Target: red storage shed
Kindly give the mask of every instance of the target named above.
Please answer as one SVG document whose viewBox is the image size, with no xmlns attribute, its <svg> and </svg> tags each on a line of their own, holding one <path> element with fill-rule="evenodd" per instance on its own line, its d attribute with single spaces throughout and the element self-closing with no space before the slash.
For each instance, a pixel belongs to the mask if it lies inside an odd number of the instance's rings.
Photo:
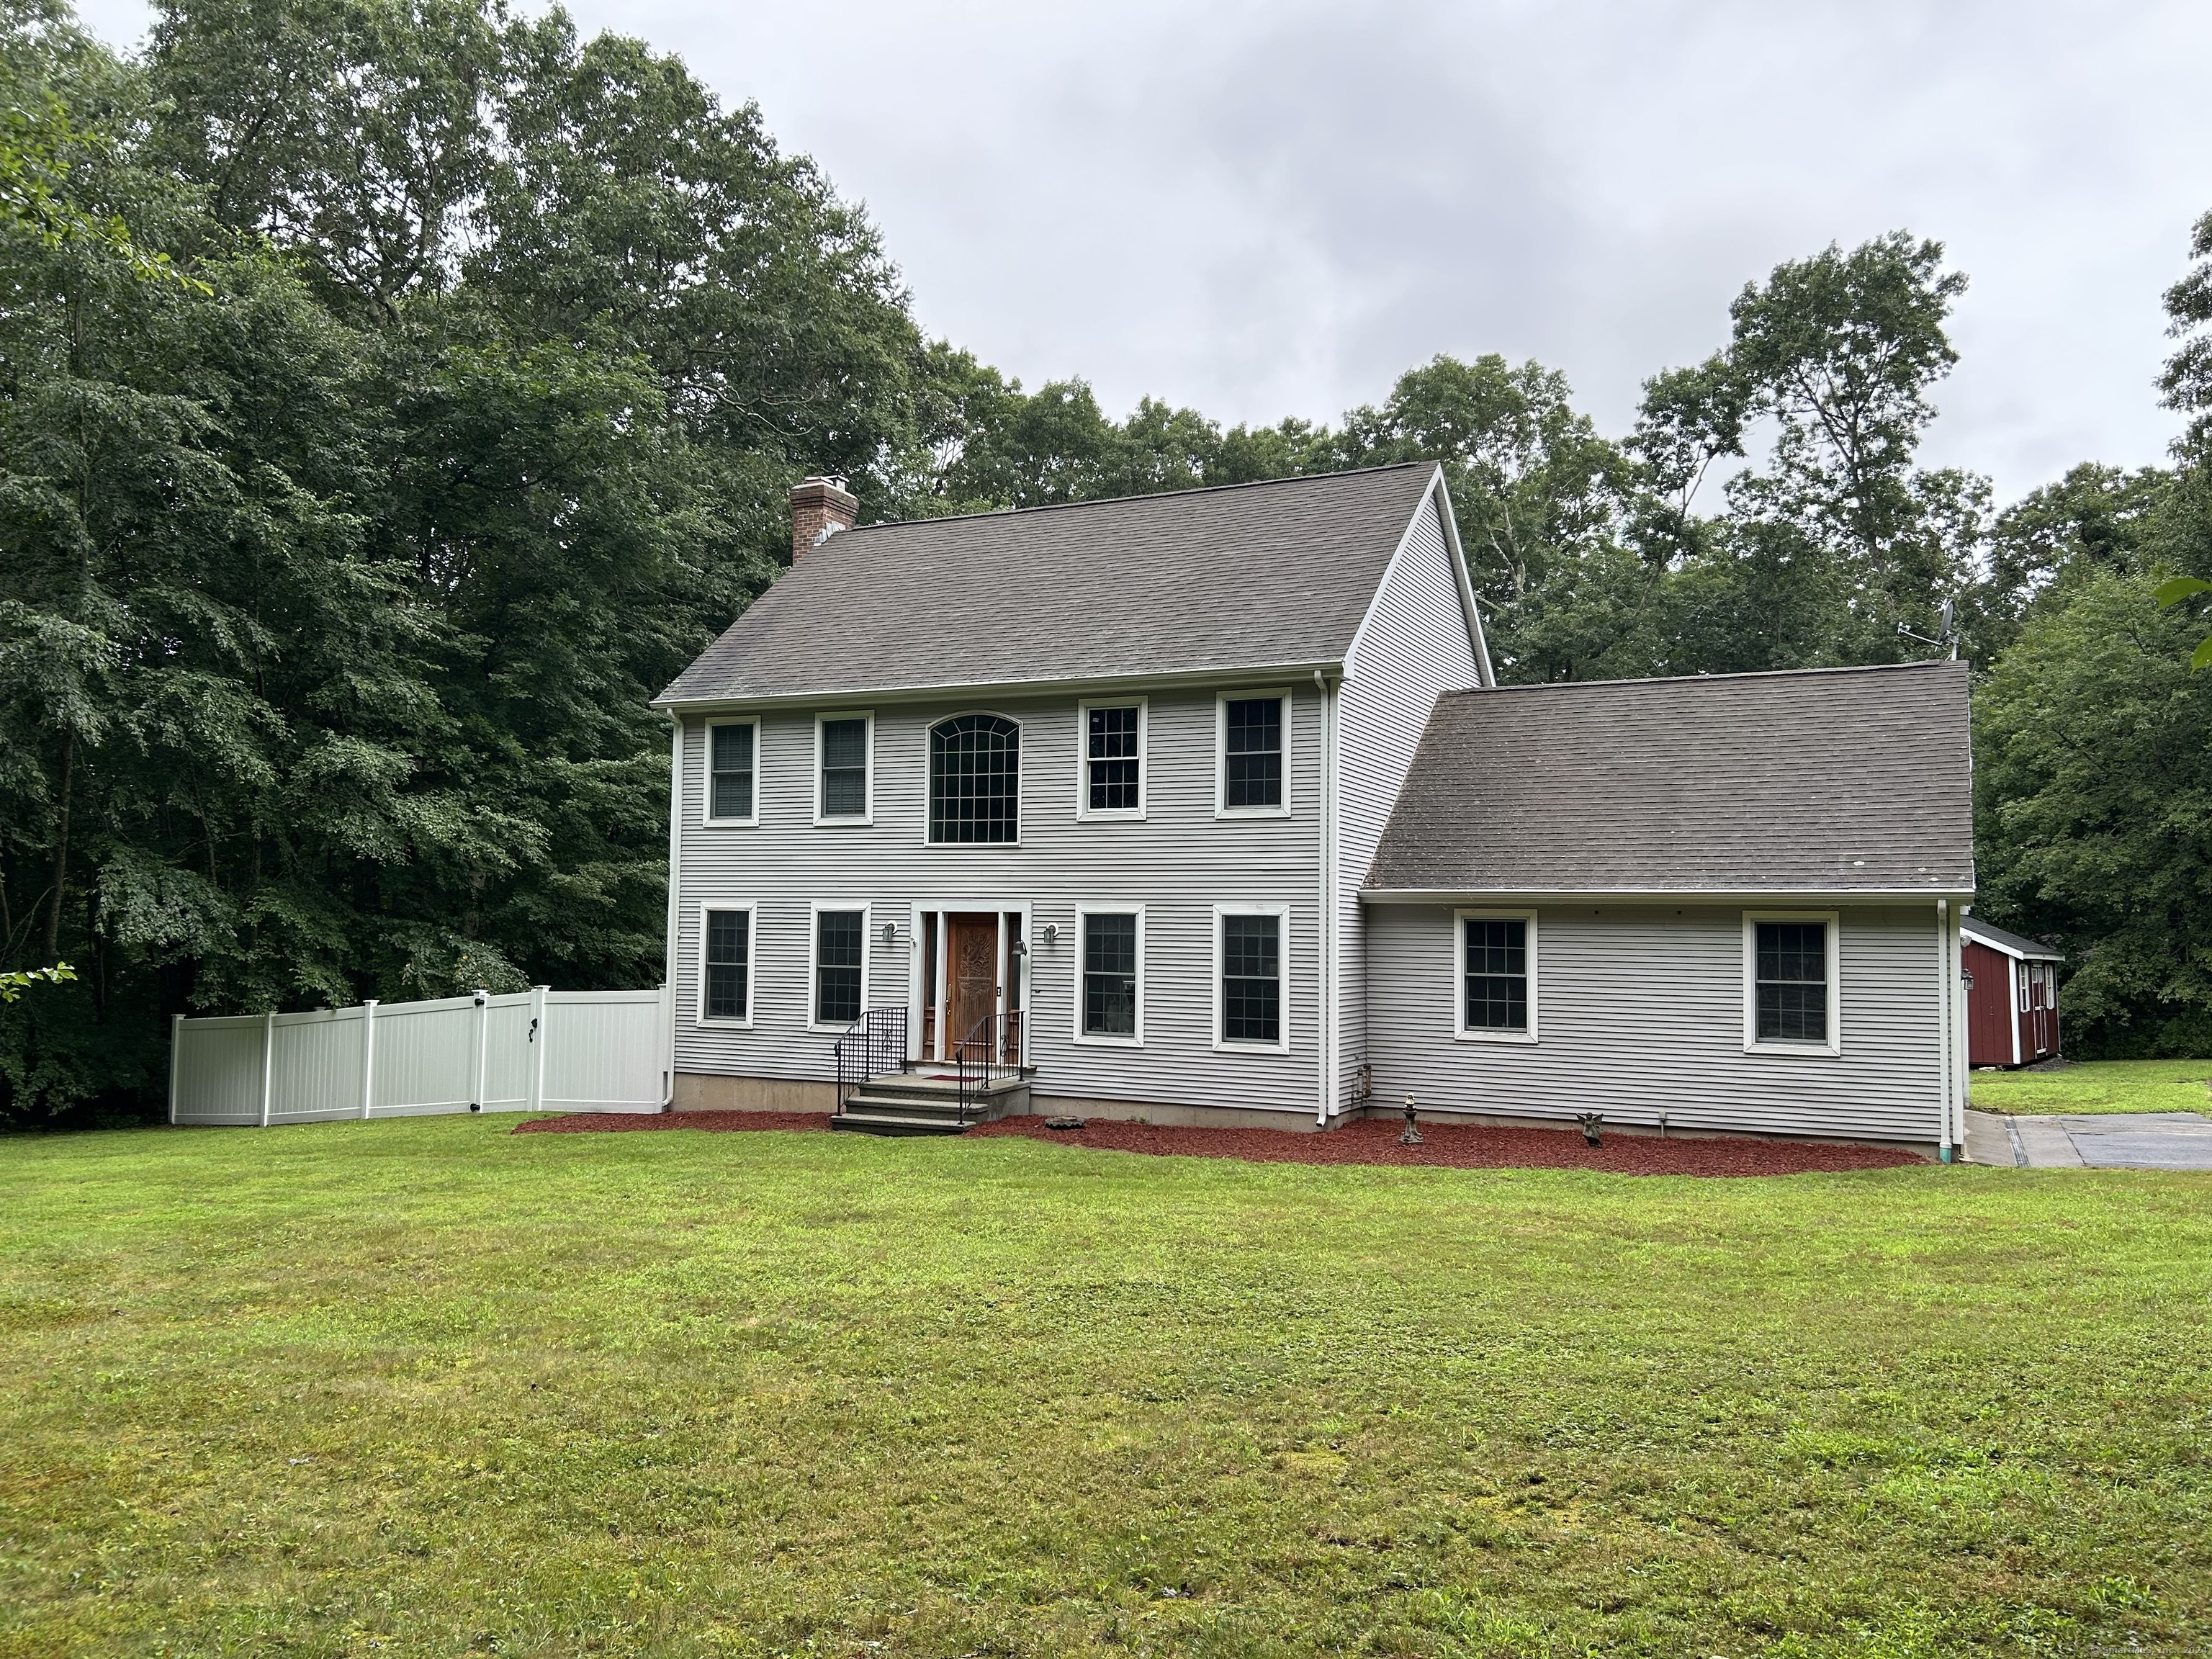
<svg viewBox="0 0 2212 1659">
<path fill-rule="evenodd" d="M 1972 1066 L 2015 1066 L 2057 1056 L 2060 1051 L 2057 973 L 2063 958 L 2061 952 L 1968 915 L 1960 920 L 1963 963 L 1972 981 L 1968 995 L 1969 1062 Z"/>
</svg>

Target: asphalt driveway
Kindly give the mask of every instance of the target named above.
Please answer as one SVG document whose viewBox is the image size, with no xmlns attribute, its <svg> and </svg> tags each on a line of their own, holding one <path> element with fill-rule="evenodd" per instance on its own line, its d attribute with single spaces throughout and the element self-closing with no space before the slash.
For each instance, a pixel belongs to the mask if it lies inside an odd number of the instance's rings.
<svg viewBox="0 0 2212 1659">
<path fill-rule="evenodd" d="M 1967 1157 L 1971 1162 L 2031 1167 L 2132 1168 L 2171 1170 L 2212 1170 L 2212 1120 L 2198 1113 L 2010 1115 L 1968 1111 Z"/>
</svg>

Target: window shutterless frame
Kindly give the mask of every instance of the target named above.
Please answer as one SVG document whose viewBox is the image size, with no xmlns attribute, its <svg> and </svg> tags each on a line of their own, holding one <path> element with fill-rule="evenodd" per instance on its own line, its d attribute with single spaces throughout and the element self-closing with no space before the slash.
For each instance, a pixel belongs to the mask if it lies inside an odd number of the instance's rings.
<svg viewBox="0 0 2212 1659">
<path fill-rule="evenodd" d="M 1539 995 L 1539 921 L 1536 910 L 1510 908 L 1473 908 L 1455 910 L 1453 920 L 1452 1030 L 1456 1040 L 1533 1045 L 1538 1042 Z M 1471 964 L 1468 958 L 1469 922 L 1520 922 L 1524 924 L 1524 963 L 1526 1028 L 1471 1025 L 1468 1023 L 1469 972 L 1481 973 L 1492 964 L 1486 962 Z"/>
<path fill-rule="evenodd" d="M 806 1023 L 810 1030 L 842 1034 L 852 1023 L 848 1020 L 823 1021 L 820 1017 L 822 915 L 826 913 L 854 914 L 860 917 L 859 1009 L 864 1014 L 869 1006 L 874 944 L 871 907 L 863 902 L 817 900 L 810 905 L 807 921 L 805 1001 Z"/>
<path fill-rule="evenodd" d="M 1288 967 L 1291 943 L 1288 903 L 1255 903 L 1216 904 L 1212 909 L 1212 1044 L 1216 1051 L 1247 1053 L 1288 1053 L 1291 1024 Z M 1276 917 L 1277 1039 L 1273 1042 L 1224 1039 L 1224 923 L 1229 918 Z"/>
<path fill-rule="evenodd" d="M 757 827 L 759 823 L 761 769 L 761 720 L 756 715 L 710 718 L 705 722 L 702 823 L 714 827 Z M 744 748 L 747 765 L 743 793 L 746 811 L 733 815 L 717 811 L 717 807 L 732 805 L 729 798 L 735 791 L 735 778 L 727 763 L 737 760 L 738 748 Z M 749 735 L 744 740 L 718 737 L 717 732 L 744 728 Z"/>
<path fill-rule="evenodd" d="M 1080 820 L 1141 820 L 1146 817 L 1149 781 L 1148 702 L 1146 698 L 1084 700 L 1077 704 L 1077 769 L 1076 817 Z M 1093 805 L 1095 783 L 1109 800 L 1122 799 L 1133 787 L 1133 805 Z M 1130 745 L 1126 718 L 1116 718 L 1123 710 L 1133 713 L 1133 749 Z M 1100 732 L 1093 733 L 1093 710 L 1103 716 Z"/>
<path fill-rule="evenodd" d="M 813 769 L 812 798 L 815 808 L 814 823 L 817 825 L 868 825 L 872 823 L 873 788 L 876 775 L 873 754 L 874 718 L 872 710 L 823 712 L 816 715 Z M 863 771 L 860 812 L 827 811 L 830 805 L 826 729 L 836 724 L 859 721 L 866 728 L 861 750 Z"/>
<path fill-rule="evenodd" d="M 1024 723 L 993 711 L 970 709 L 932 721 L 925 734 L 924 840 L 927 846 L 1007 848 L 1020 846 L 1021 787 L 1021 747 Z"/>
<path fill-rule="evenodd" d="M 1139 904 L 1100 903 L 1080 905 L 1077 911 L 1072 1039 L 1078 1044 L 1122 1048 L 1144 1047 L 1146 986 L 1146 908 Z M 1133 922 L 1133 939 L 1132 1032 L 1123 1034 L 1086 1030 L 1092 984 L 1092 921 L 1100 917 L 1127 918 Z M 1102 963 L 1102 969 L 1110 970 L 1111 963 Z M 1107 943 L 1101 929 L 1101 944 Z"/>
<path fill-rule="evenodd" d="M 1287 688 L 1229 690 L 1218 694 L 1217 708 L 1215 815 L 1217 818 L 1283 817 L 1290 816 L 1293 700 Z M 1272 701 L 1278 701 L 1280 708 L 1279 789 L 1278 802 L 1271 805 L 1230 805 L 1230 704 Z"/>
<path fill-rule="evenodd" d="M 1747 1052 L 1770 1054 L 1832 1056 L 1840 1054 L 1839 914 L 1835 910 L 1744 911 L 1743 915 L 1743 1047 Z M 1760 923 L 1823 925 L 1827 1039 L 1823 1042 L 1761 1040 L 1759 1035 L 1758 982 L 1758 934 Z"/>
<path fill-rule="evenodd" d="M 756 1006 L 757 964 L 758 957 L 757 904 L 755 901 L 704 902 L 699 905 L 698 961 L 696 988 L 695 1024 L 711 1027 L 745 1030 L 753 1028 Z M 743 968 L 743 1000 L 744 1012 L 741 1017 L 709 1013 L 710 957 L 714 915 L 733 914 L 744 915 L 744 958 Z"/>
</svg>

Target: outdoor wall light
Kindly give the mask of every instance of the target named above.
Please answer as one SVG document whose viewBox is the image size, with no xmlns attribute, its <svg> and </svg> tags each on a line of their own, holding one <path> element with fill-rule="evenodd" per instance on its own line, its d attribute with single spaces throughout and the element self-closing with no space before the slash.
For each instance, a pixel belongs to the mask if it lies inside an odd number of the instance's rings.
<svg viewBox="0 0 2212 1659">
<path fill-rule="evenodd" d="M 1042 929 L 1044 941 L 1048 947 L 1056 946 L 1060 931 L 1058 925 L 1054 923 L 1047 923 Z"/>
<path fill-rule="evenodd" d="M 886 921 L 881 925 L 880 933 L 883 943 L 887 948 L 894 945 L 897 933 L 897 924 L 894 921 Z"/>
</svg>

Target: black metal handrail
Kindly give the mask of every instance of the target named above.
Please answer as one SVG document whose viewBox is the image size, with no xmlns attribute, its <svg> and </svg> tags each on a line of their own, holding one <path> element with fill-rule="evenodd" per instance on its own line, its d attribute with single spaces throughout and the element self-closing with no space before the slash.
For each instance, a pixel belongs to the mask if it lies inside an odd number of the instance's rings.
<svg viewBox="0 0 2212 1659">
<path fill-rule="evenodd" d="M 994 1084 L 1018 1079 L 1021 1071 L 1018 1054 L 1000 1060 L 1000 1036 L 1006 1016 L 994 1012 L 976 1022 L 966 1036 L 956 1045 L 959 1121 L 964 1126 L 969 1109 L 978 1104 Z"/>
<path fill-rule="evenodd" d="M 842 1115 L 851 1096 L 874 1076 L 903 1071 L 908 1054 L 908 1010 L 902 1006 L 884 1006 L 867 1009 L 833 1045 L 838 1072 L 836 1111 Z"/>
</svg>

